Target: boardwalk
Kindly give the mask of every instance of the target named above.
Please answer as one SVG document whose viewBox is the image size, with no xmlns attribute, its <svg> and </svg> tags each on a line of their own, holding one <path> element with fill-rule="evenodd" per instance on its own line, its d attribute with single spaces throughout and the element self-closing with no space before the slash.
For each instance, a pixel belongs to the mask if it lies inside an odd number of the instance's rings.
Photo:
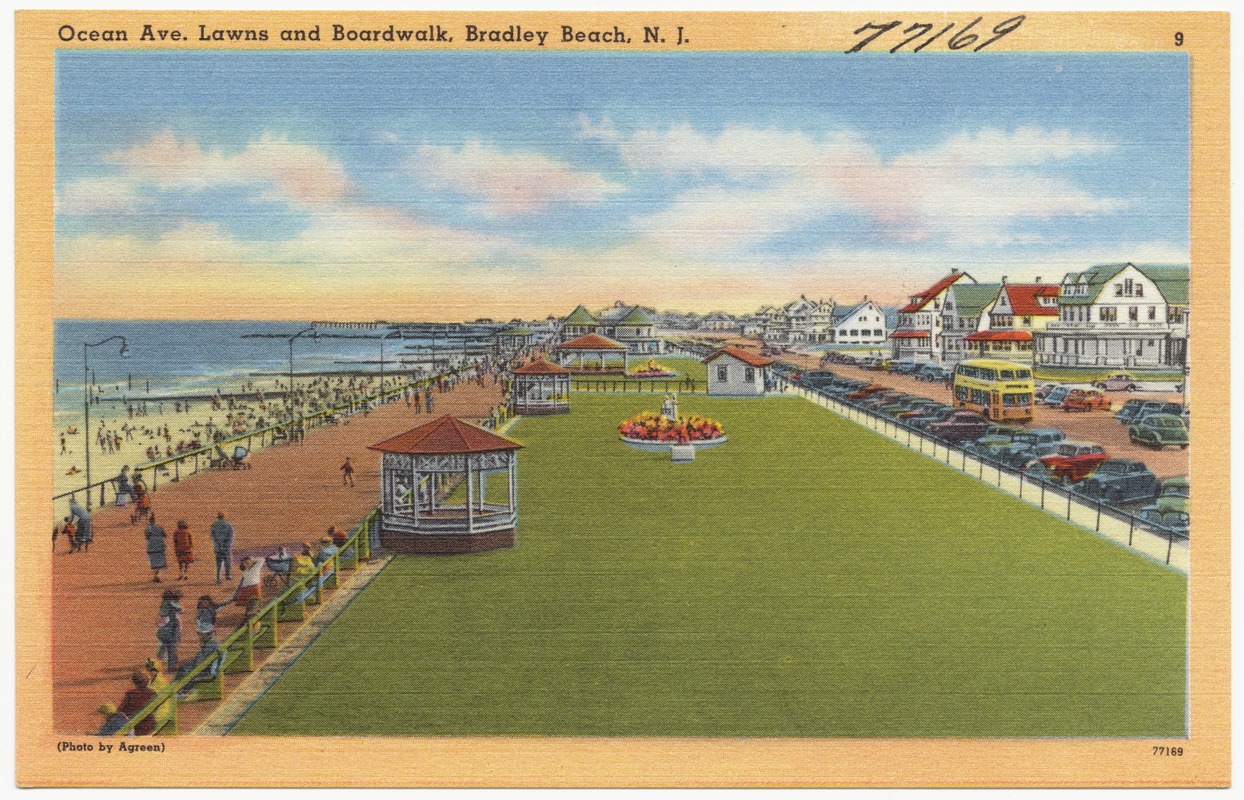
<svg viewBox="0 0 1244 800">
<path fill-rule="evenodd" d="M 184 591 L 182 660 L 191 657 L 199 645 L 194 630 L 194 605 L 201 593 L 224 599 L 232 592 L 232 585 L 216 586 L 209 528 L 219 510 L 235 527 L 234 563 L 247 550 L 272 551 L 278 545 L 317 540 L 330 525 L 350 527 L 363 517 L 379 500 L 379 454 L 365 448 L 433 418 L 429 414 L 416 415 L 404 402 L 394 402 L 367 415 L 357 414 L 344 424 L 310 431 L 302 444 L 280 445 L 253 453 L 251 470 L 206 472 L 173 484 L 160 483 L 152 508 L 169 534 L 169 568 L 162 583 L 153 584 L 146 559 L 142 525 L 130 525 L 129 509 L 105 508 L 93 515 L 94 540 L 89 553 L 68 555 L 63 540 L 53 558 L 53 642 L 54 724 L 56 732 L 83 733 L 97 729 L 100 719 L 93 711 L 103 701 L 118 703 L 129 684 L 128 675 L 156 652 L 155 619 L 162 591 L 173 586 Z M 470 420 L 483 420 L 500 401 L 500 391 L 486 378 L 486 388 L 467 382 L 444 394 L 435 394 L 435 415 L 451 413 Z M 194 536 L 196 562 L 189 581 L 177 582 L 171 535 L 178 519 L 186 519 Z M 185 705 L 179 711 L 182 732 L 189 731 L 213 709 L 214 702 Z M 219 630 L 223 636 L 241 621 L 241 609 L 221 610 Z M 355 464 L 354 487 L 343 486 L 339 467 L 349 455 Z M 242 676 L 231 676 L 227 686 L 235 685 Z"/>
</svg>

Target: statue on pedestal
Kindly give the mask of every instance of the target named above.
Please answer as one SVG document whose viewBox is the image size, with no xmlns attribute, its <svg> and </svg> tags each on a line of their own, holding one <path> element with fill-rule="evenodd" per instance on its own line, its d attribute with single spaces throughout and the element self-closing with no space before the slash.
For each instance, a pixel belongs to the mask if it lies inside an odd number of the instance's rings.
<svg viewBox="0 0 1244 800">
<path fill-rule="evenodd" d="M 672 422 L 676 422 L 678 418 L 677 397 L 672 394 L 667 394 L 663 399 L 661 407 L 661 416 Z"/>
</svg>

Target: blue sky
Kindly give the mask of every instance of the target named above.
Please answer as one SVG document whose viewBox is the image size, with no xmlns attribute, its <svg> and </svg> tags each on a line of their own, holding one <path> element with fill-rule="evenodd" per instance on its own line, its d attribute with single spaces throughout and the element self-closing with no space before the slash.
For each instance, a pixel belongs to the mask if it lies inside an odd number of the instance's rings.
<svg viewBox="0 0 1244 800">
<path fill-rule="evenodd" d="M 274 53 L 62 51 L 56 59 L 57 314 L 85 316 L 71 287 L 84 278 L 108 285 L 139 273 L 150 280 L 141 300 L 117 292 L 116 316 L 196 315 L 176 306 L 211 292 L 215 316 L 298 317 L 327 301 L 354 314 L 392 305 L 391 317 L 464 318 L 565 313 L 568 299 L 602 306 L 618 298 L 665 307 L 746 311 L 802 293 L 851 303 L 863 295 L 895 302 L 957 266 L 984 280 L 1045 278 L 1107 260 L 1188 260 L 1188 63 L 1184 54 L 674 54 L 402 52 Z"/>
</svg>

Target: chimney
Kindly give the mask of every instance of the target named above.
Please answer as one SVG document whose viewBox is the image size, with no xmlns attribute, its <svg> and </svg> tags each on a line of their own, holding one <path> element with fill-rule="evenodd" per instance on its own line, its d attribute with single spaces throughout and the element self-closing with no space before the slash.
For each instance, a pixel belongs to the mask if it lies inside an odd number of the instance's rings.
<svg viewBox="0 0 1244 800">
<path fill-rule="evenodd" d="M 958 268 L 952 268 L 951 270 L 951 274 L 954 275 L 959 273 L 959 272 Z"/>
<path fill-rule="evenodd" d="M 1042 278 L 1041 280 L 1041 276 L 1036 276 L 1035 281 L 1036 284 L 1041 284 Z"/>
<path fill-rule="evenodd" d="M 1008 278 L 1005 275 L 1001 277 L 1001 283 L 1006 286 Z"/>
</svg>

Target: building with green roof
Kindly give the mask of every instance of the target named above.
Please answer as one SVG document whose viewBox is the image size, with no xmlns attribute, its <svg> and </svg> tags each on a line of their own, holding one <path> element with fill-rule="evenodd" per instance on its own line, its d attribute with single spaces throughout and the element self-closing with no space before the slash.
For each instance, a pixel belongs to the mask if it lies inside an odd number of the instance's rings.
<svg viewBox="0 0 1244 800">
<path fill-rule="evenodd" d="M 579 305 L 567 316 L 563 324 L 562 333 L 563 340 L 573 338 L 592 333 L 602 334 L 606 333 L 600 320 L 588 311 L 583 305 Z"/>
<path fill-rule="evenodd" d="M 1139 369 L 1183 369 L 1187 363 L 1189 320 L 1189 264 L 1139 264 L 1128 262 L 1093 266 L 1081 272 L 1067 273 L 1062 282 L 1059 303 L 1059 318 L 1035 336 L 1036 364 L 1045 366 Z"/>
<path fill-rule="evenodd" d="M 563 322 L 563 341 L 591 333 L 607 336 L 626 346 L 630 354 L 658 354 L 664 351 L 664 341 L 654 333 L 654 320 L 641 306 L 625 307 L 620 304 L 607 311 L 603 320 L 579 304 Z"/>
<path fill-rule="evenodd" d="M 972 355 L 963 341 L 964 337 L 989 327 L 989 311 L 994 305 L 1001 289 L 1001 283 L 981 283 L 959 282 L 948 287 L 941 310 L 942 322 L 942 363 L 949 368 Z"/>
</svg>

